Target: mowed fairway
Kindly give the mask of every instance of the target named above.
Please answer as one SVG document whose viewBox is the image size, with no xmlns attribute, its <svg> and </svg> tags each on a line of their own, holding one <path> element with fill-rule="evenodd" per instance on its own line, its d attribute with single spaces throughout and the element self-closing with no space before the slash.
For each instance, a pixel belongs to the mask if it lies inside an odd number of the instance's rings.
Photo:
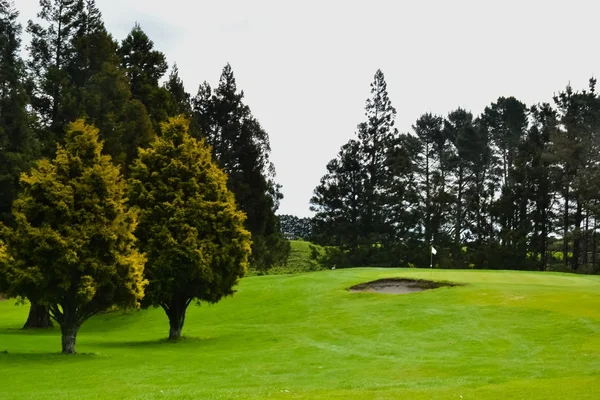
<svg viewBox="0 0 600 400">
<path fill-rule="evenodd" d="M 48 332 L 26 332 L 19 330 L 26 317 L 27 306 L 15 307 L 13 300 L 0 301 L 0 399 L 248 399 L 259 398 L 296 399 L 600 399 L 600 277 L 542 273 L 492 271 L 390 270 L 367 268 L 309 273 L 300 275 L 243 278 L 237 294 L 214 306 L 190 307 L 183 332 L 187 339 L 178 343 L 164 343 L 168 324 L 162 309 L 101 315 L 84 324 L 77 340 L 77 356 L 61 356 L 59 329 Z M 467 285 L 402 295 L 350 292 L 345 289 L 356 283 L 397 276 L 460 282 Z"/>
</svg>

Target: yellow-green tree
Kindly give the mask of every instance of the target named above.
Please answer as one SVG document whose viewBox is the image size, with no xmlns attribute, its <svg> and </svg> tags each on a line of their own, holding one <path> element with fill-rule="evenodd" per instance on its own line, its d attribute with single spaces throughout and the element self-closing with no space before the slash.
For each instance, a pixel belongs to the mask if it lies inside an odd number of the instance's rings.
<svg viewBox="0 0 600 400">
<path fill-rule="evenodd" d="M 215 303 L 234 292 L 233 288 L 246 271 L 251 249 L 250 233 L 244 228 L 245 214 L 237 209 L 233 194 L 227 188 L 227 177 L 212 160 L 210 148 L 206 144 L 191 137 L 188 133 L 188 121 L 183 117 L 176 117 L 161 125 L 162 132 L 148 149 L 140 149 L 138 161 L 131 167 L 129 199 L 139 210 L 139 224 L 136 231 L 140 249 L 148 256 L 144 274 L 149 282 L 142 306 L 161 306 L 168 316 L 170 324 L 169 339 L 174 340 L 180 338 L 187 308 L 193 300 Z"/>
<path fill-rule="evenodd" d="M 75 353 L 76 335 L 82 323 L 95 314 L 114 305 L 139 306 L 147 283 L 143 277 L 145 258 L 136 250 L 134 233 L 137 222 L 137 215 L 126 206 L 126 183 L 109 156 L 101 155 L 102 145 L 98 138 L 98 130 L 79 119 L 67 127 L 64 145 L 59 145 L 54 160 L 41 160 L 31 172 L 21 176 L 22 191 L 13 204 L 15 229 L 3 228 L 2 234 L 6 247 L 0 260 L 0 287 L 8 296 L 34 298 L 49 308 L 51 317 L 60 325 L 62 336 L 62 353 Z"/>
</svg>

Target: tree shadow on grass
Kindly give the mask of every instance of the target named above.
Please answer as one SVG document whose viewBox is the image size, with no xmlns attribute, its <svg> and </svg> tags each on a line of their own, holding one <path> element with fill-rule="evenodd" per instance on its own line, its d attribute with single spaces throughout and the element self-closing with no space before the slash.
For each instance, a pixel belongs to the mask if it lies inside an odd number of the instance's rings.
<svg viewBox="0 0 600 400">
<path fill-rule="evenodd" d="M 93 343 L 94 347 L 113 348 L 158 348 L 181 347 L 183 346 L 188 347 L 197 347 L 211 344 L 221 339 L 220 337 L 197 337 L 183 336 L 178 340 L 174 341 L 163 338 L 155 340 L 133 341 L 122 341 L 100 342 Z"/>
<path fill-rule="evenodd" d="M 7 365 L 11 363 L 26 364 L 56 364 L 84 362 L 90 360 L 103 358 L 107 356 L 100 353 L 78 353 L 70 355 L 57 352 L 47 352 L 31 353 L 13 352 L 1 349 L 0 352 L 0 363 Z"/>
<path fill-rule="evenodd" d="M 35 328 L 25 329 L 17 327 L 8 328 L 0 329 L 0 335 L 26 336 L 53 336 L 60 335 L 60 328 L 56 327 L 52 328 Z"/>
</svg>

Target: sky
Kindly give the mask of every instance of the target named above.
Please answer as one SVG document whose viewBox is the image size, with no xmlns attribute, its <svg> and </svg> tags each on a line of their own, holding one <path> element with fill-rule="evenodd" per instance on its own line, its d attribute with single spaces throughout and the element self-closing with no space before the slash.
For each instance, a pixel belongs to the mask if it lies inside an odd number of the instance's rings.
<svg viewBox="0 0 600 400">
<path fill-rule="evenodd" d="M 370 93 L 369 86 L 377 69 L 384 71 L 390 98 L 397 111 L 396 127 L 402 132 L 410 132 L 413 122 L 426 111 L 444 116 L 459 106 L 479 115 L 486 106 L 501 96 L 514 96 L 529 105 L 551 101 L 553 95 L 570 83 L 576 90 L 585 89 L 590 77 L 600 75 L 600 58 L 597 26 L 600 7 L 599 1 L 513 0 L 364 1 L 200 0 L 96 0 L 108 30 L 121 41 L 137 21 L 155 43 L 155 48 L 165 53 L 171 65 L 176 62 L 187 90 L 194 95 L 203 80 L 216 87 L 223 66 L 230 62 L 240 90 L 245 92 L 245 101 L 270 136 L 272 156 L 284 196 L 278 213 L 310 217 L 309 200 L 329 161 L 335 157 L 340 147 L 355 135 L 357 125 L 364 120 L 364 104 Z M 39 12 L 38 0 L 16 0 L 23 24 Z"/>
</svg>

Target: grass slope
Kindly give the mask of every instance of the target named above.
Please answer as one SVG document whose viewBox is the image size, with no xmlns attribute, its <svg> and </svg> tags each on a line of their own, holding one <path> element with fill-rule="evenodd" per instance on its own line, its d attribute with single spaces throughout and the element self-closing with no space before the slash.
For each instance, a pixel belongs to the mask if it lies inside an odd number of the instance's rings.
<svg viewBox="0 0 600 400">
<path fill-rule="evenodd" d="M 237 295 L 213 306 L 190 307 L 184 332 L 189 338 L 176 344 L 163 342 L 168 326 L 164 313 L 157 309 L 126 314 L 116 313 L 96 317 L 84 324 L 76 347 L 81 354 L 72 357 L 55 354 L 60 349 L 59 332 L 25 332 L 20 330 L 28 308 L 15 306 L 12 300 L 0 302 L 0 399 L 166 399 L 249 399 L 258 398 L 291 399 L 596 399 L 600 398 L 600 277 L 528 272 L 354 269 L 318 272 L 293 276 L 269 276 L 244 278 Z M 365 281 L 398 276 L 460 282 L 468 285 L 403 295 L 347 292 L 346 288 Z"/>
</svg>

